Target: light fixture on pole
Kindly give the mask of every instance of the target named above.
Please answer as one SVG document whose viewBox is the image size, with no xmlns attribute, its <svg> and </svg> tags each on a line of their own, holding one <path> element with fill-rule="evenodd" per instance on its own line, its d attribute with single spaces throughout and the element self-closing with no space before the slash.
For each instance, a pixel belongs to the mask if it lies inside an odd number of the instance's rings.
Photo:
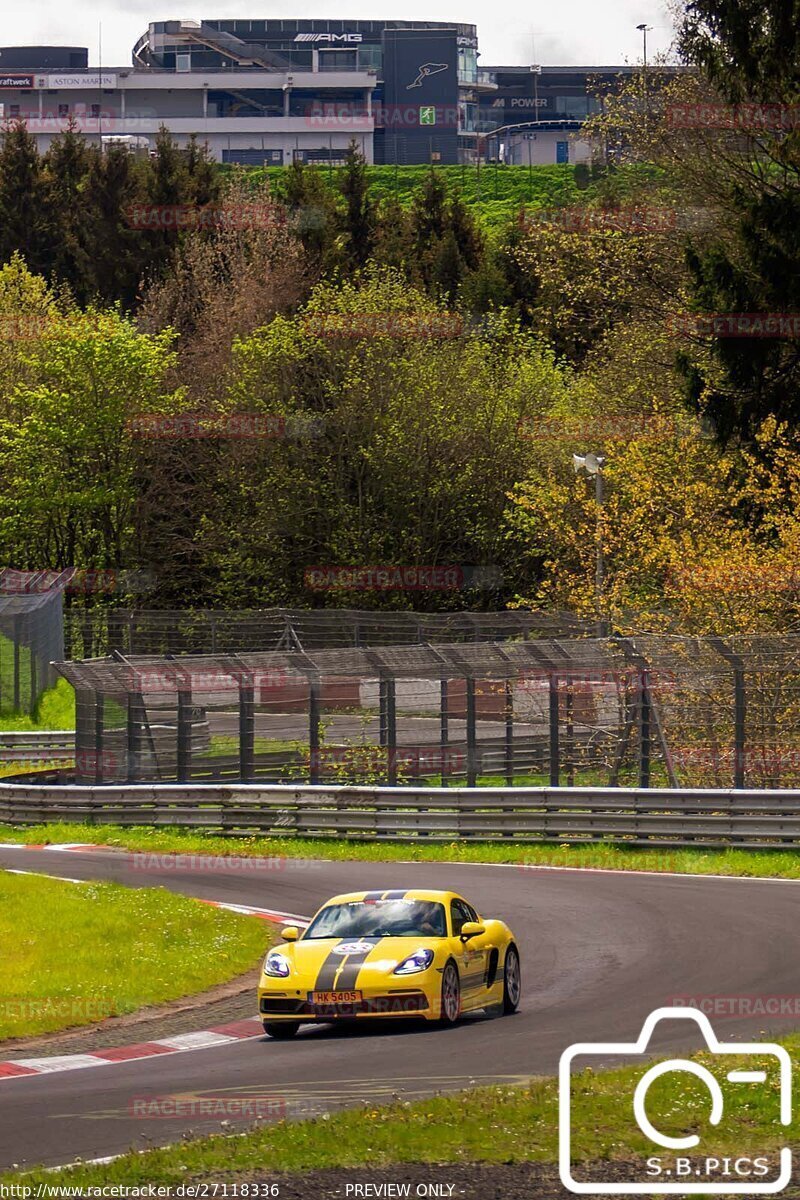
<svg viewBox="0 0 800 1200">
<path fill-rule="evenodd" d="M 606 624 L 603 615 L 604 564 L 602 532 L 602 519 L 604 499 L 603 470 L 606 460 L 604 456 L 591 453 L 582 455 L 572 454 L 573 468 L 576 474 L 584 471 L 595 479 L 595 496 L 597 509 L 596 522 L 596 555 L 595 598 L 598 636 L 607 636 Z"/>
<path fill-rule="evenodd" d="M 648 103 L 647 80 L 647 32 L 652 31 L 653 27 L 649 26 L 645 23 L 641 23 L 636 26 L 638 31 L 642 33 L 643 51 L 642 89 L 645 107 L 645 116 L 647 113 Z"/>
</svg>

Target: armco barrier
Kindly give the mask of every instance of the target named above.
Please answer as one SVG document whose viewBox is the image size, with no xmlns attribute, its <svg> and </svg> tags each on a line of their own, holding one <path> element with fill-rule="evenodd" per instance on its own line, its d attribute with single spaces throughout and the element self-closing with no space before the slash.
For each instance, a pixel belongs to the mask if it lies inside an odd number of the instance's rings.
<svg viewBox="0 0 800 1200">
<path fill-rule="evenodd" d="M 0 762 L 5 763 L 41 761 L 68 761 L 75 758 L 75 731 L 1 731 L 0 736 Z"/>
<path fill-rule="evenodd" d="M 487 840 L 547 843 L 609 841 L 636 846 L 786 848 L 800 847 L 800 791 L 692 790 L 560 788 L 410 788 L 268 785 L 135 785 L 127 786 L 41 785 L 0 782 L 0 824 L 24 825 L 51 821 L 125 825 L 176 826 L 233 835 L 257 833 L 288 836 L 395 841 L 422 838 L 426 841 Z"/>
</svg>

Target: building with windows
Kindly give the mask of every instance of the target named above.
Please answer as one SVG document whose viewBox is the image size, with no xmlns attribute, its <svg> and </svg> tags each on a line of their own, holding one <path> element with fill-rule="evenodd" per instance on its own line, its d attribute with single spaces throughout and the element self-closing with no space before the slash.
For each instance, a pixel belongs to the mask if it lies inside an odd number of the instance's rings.
<svg viewBox="0 0 800 1200">
<path fill-rule="evenodd" d="M 90 142 L 124 141 L 147 150 L 164 124 L 180 145 L 196 134 L 218 161 L 243 164 L 340 163 L 353 138 L 369 162 L 396 164 L 471 162 L 483 157 L 526 163 L 579 161 L 590 149 L 576 137 L 585 118 L 599 102 L 589 94 L 596 79 L 609 83 L 634 68 L 479 66 L 478 37 L 475 25 L 429 21 L 244 19 L 154 21 L 134 45 L 130 66 L 90 68 L 85 47 L 13 47 L 0 49 L 0 120 L 24 118 L 43 151 L 71 117 Z"/>
</svg>

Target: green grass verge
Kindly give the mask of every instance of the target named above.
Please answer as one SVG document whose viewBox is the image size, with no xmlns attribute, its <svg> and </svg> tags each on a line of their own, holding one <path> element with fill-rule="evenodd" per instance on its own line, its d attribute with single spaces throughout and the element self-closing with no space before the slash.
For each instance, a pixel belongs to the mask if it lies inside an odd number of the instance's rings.
<svg viewBox="0 0 800 1200">
<path fill-rule="evenodd" d="M 34 876 L 19 876 L 0 871 L 0 939 L 3 967 L 0 989 L 0 1039 L 41 1034 L 132 1012 L 145 1005 L 173 1000 L 225 982 L 253 967 L 267 945 L 270 930 L 263 921 L 221 910 L 161 889 L 132 889 L 109 883 L 76 884 Z"/>
<path fill-rule="evenodd" d="M 194 1179 L 229 1179 L 238 1174 L 264 1178 L 276 1170 L 299 1171 L 325 1167 L 382 1166 L 406 1162 L 554 1162 L 557 1157 L 558 1100 L 556 1079 L 534 1079 L 527 1086 L 488 1088 L 383 1107 L 370 1106 L 300 1122 L 278 1122 L 237 1137 L 220 1136 L 181 1142 L 180 1146 L 127 1155 L 102 1166 L 81 1165 L 59 1173 L 59 1183 L 76 1185 L 157 1184 L 165 1186 Z M 573 1128 L 581 1131 L 579 1160 L 646 1158 L 654 1149 L 635 1126 L 630 1103 L 642 1066 L 594 1074 L 588 1070 L 576 1076 L 573 1089 Z M 767 1153 L 784 1143 L 786 1132 L 779 1124 L 777 1088 L 726 1085 L 725 1121 L 713 1135 L 713 1154 Z M 672 1073 L 655 1082 L 648 1095 L 648 1115 L 664 1132 L 677 1135 L 690 1131 L 706 1132 L 708 1096 L 703 1084 L 684 1073 Z M 694 1057 L 719 1076 L 719 1060 L 702 1053 Z M 800 1039 L 794 1036 L 784 1042 L 796 1062 Z M 27 1183 L 53 1178 L 42 1171 L 24 1176 Z M 726 1060 L 725 1067 L 753 1065 L 750 1060 Z M 281 1097 L 280 1081 L 273 1087 L 276 1101 Z M 267 1063 L 270 1046 L 259 1047 Z"/>
<path fill-rule="evenodd" d="M 278 837 L 224 837 L 187 830 L 56 823 L 24 827 L 0 825 L 0 841 L 40 844 L 66 842 L 84 842 L 140 851 L 185 854 L 189 853 L 240 856 L 278 856 L 350 861 L 476 862 L 525 866 L 549 866 L 657 871 L 695 874 L 800 879 L 800 850 L 755 851 L 732 849 L 719 851 L 699 849 L 650 850 L 603 843 L 587 845 L 529 845 L 510 839 L 491 843 L 459 841 L 429 844 L 419 838 L 397 843 Z"/>
<path fill-rule="evenodd" d="M 64 679 L 59 679 L 54 687 L 42 694 L 32 716 L 8 711 L 0 713 L 0 731 L 17 731 L 70 730 L 75 729 L 75 695 L 72 686 Z"/>
</svg>

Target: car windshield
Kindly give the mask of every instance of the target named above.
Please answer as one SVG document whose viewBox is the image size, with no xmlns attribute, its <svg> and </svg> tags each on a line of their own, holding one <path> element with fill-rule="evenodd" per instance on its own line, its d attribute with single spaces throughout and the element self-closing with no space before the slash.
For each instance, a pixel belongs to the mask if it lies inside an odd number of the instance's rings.
<svg viewBox="0 0 800 1200">
<path fill-rule="evenodd" d="M 353 901 L 330 905 L 323 908 L 308 928 L 304 939 L 399 936 L 446 937 L 446 919 L 444 906 L 439 903 L 413 899 L 376 899 Z"/>
</svg>

